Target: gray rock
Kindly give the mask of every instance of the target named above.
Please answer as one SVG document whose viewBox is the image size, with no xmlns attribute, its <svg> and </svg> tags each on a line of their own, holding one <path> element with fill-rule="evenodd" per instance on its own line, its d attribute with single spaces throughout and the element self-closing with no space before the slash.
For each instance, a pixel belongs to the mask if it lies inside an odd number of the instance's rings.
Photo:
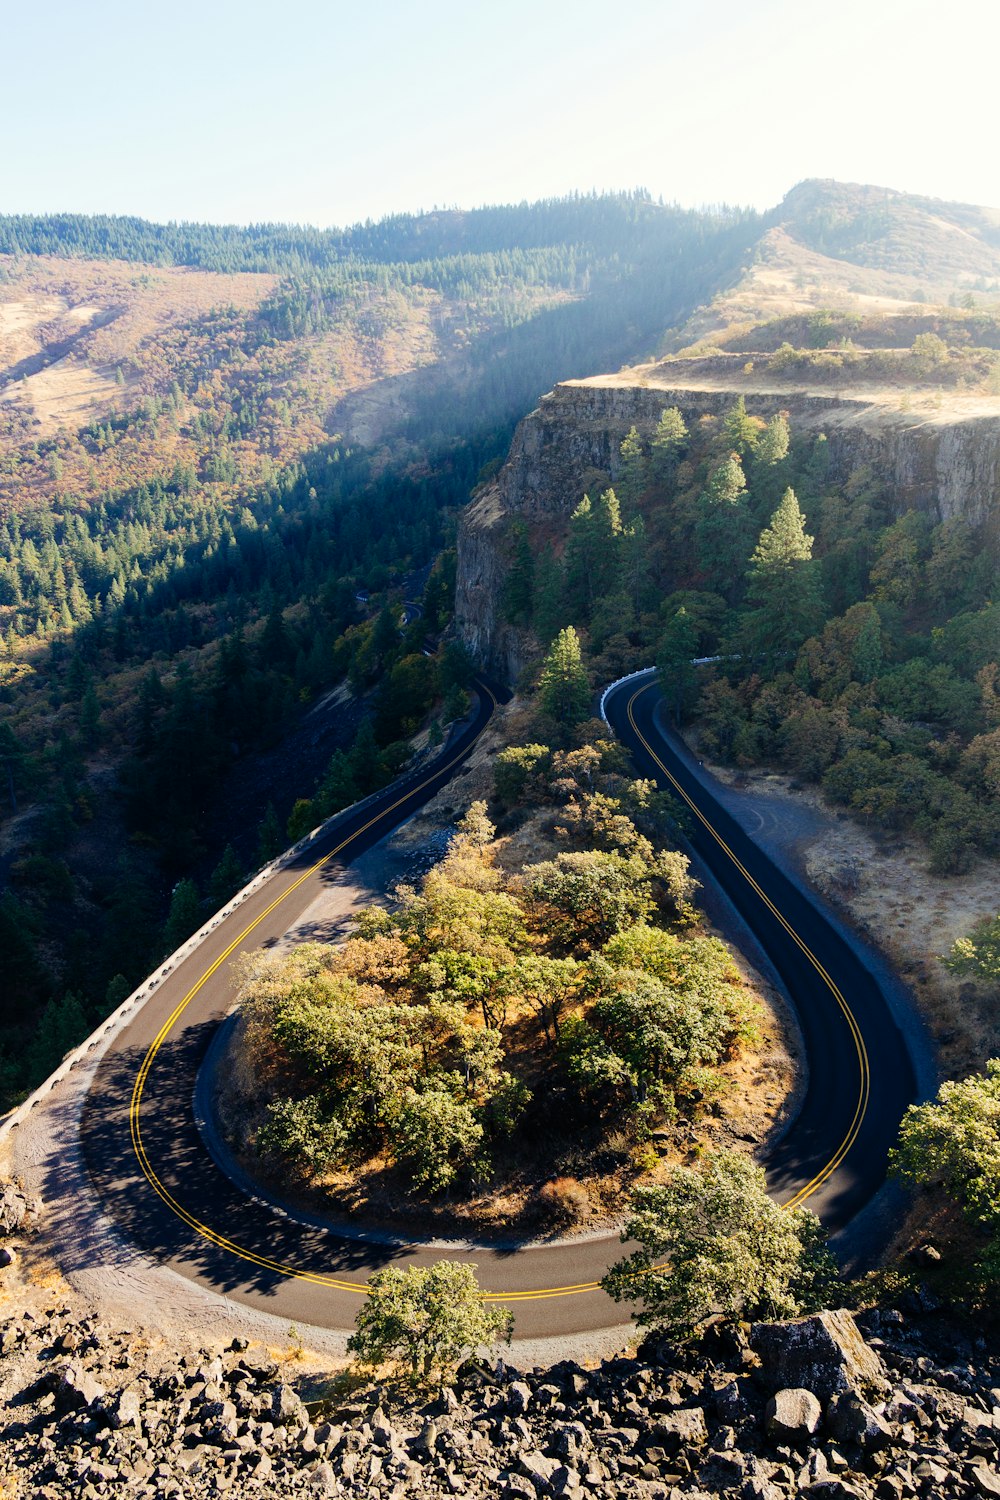
<svg viewBox="0 0 1000 1500">
<path fill-rule="evenodd" d="M 516 1470 L 530 1480 L 539 1493 L 548 1493 L 553 1476 L 561 1466 L 558 1461 L 545 1455 L 540 1450 L 536 1449 L 519 1456 Z"/>
<path fill-rule="evenodd" d="M 722 1493 L 736 1489 L 747 1476 L 747 1463 L 741 1452 L 735 1451 L 713 1452 L 707 1461 L 699 1471 L 699 1483 L 713 1493 Z M 648 1456 L 652 1459 L 652 1451 Z"/>
<path fill-rule="evenodd" d="M 428 1419 L 424 1424 L 420 1433 L 410 1441 L 410 1446 L 413 1452 L 431 1457 L 435 1453 L 438 1433 L 437 1423 L 432 1419 Z"/>
<path fill-rule="evenodd" d="M 580 1457 L 592 1451 L 593 1444 L 586 1427 L 579 1422 L 565 1424 L 553 1430 L 551 1446 L 557 1454 L 571 1463 L 575 1463 Z"/>
<path fill-rule="evenodd" d="M 0 1268 L 7 1268 L 16 1264 L 18 1257 L 17 1252 L 12 1246 L 4 1245 L 0 1247 Z"/>
<path fill-rule="evenodd" d="M 811 1500 L 867 1500 L 866 1492 L 853 1484 L 838 1478 L 819 1481 L 809 1485 L 804 1489 L 799 1491 L 800 1495 L 809 1496 Z"/>
<path fill-rule="evenodd" d="M 334 1471 L 330 1463 L 324 1460 L 310 1466 L 307 1470 L 307 1491 L 310 1495 L 331 1496 L 337 1494 L 339 1488 Z"/>
<path fill-rule="evenodd" d="M 580 1487 L 580 1474 L 575 1468 L 569 1465 L 561 1464 L 553 1472 L 550 1482 L 551 1492 L 557 1496 L 570 1497 L 582 1493 Z"/>
<path fill-rule="evenodd" d="M 732 1379 L 717 1390 L 714 1399 L 715 1412 L 724 1423 L 736 1425 L 741 1423 L 751 1414 L 751 1406 L 738 1382 Z"/>
<path fill-rule="evenodd" d="M 105 1394 L 104 1389 L 88 1371 L 79 1365 L 69 1364 L 62 1370 L 55 1393 L 55 1403 L 57 1411 L 66 1412 L 87 1408 L 101 1401 Z"/>
<path fill-rule="evenodd" d="M 143 1404 L 140 1390 L 135 1384 L 125 1388 L 117 1394 L 109 1404 L 108 1412 L 112 1427 L 118 1429 L 125 1427 L 139 1428 L 141 1424 L 142 1408 Z"/>
<path fill-rule="evenodd" d="M 7 1183 L 0 1194 L 0 1234 L 7 1235 L 14 1233 L 21 1227 L 28 1213 L 28 1201 L 26 1196 L 14 1183 Z"/>
<path fill-rule="evenodd" d="M 703 1408 L 696 1407 L 682 1409 L 664 1416 L 650 1427 L 650 1437 L 654 1443 L 661 1445 L 671 1454 L 676 1453 L 684 1445 L 702 1446 L 707 1442 L 708 1436 Z"/>
<path fill-rule="evenodd" d="M 531 1480 L 521 1474 L 507 1473 L 500 1476 L 500 1490 L 501 1500 L 536 1500 L 537 1491 Z"/>
<path fill-rule="evenodd" d="M 786 1493 L 776 1484 L 772 1481 L 758 1478 L 747 1479 L 737 1492 L 739 1500 L 786 1500 Z"/>
<path fill-rule="evenodd" d="M 270 1419 L 277 1426 L 302 1428 L 310 1425 L 307 1409 L 295 1391 L 289 1386 L 283 1383 L 275 1387 L 270 1404 Z"/>
<path fill-rule="evenodd" d="M 507 1409 L 514 1415 L 521 1415 L 526 1411 L 531 1403 L 533 1394 L 530 1387 L 523 1381 L 515 1381 L 510 1384 L 507 1393 Z"/>
<path fill-rule="evenodd" d="M 256 1381 L 263 1382 L 274 1378 L 278 1372 L 278 1366 L 275 1360 L 263 1350 L 246 1351 L 239 1362 L 241 1368 L 249 1374 Z"/>
<path fill-rule="evenodd" d="M 850 1391 L 833 1398 L 827 1410 L 827 1428 L 836 1442 L 860 1448 L 867 1452 L 887 1446 L 892 1442 L 892 1432 L 886 1423 L 864 1399 Z"/>
<path fill-rule="evenodd" d="M 803 1388 L 789 1388 L 778 1391 L 768 1403 L 765 1413 L 765 1420 L 768 1433 L 778 1443 L 801 1445 L 807 1443 L 819 1426 L 822 1416 L 822 1409 L 815 1395 L 810 1390 Z"/>
<path fill-rule="evenodd" d="M 977 1494 L 987 1497 L 1000 1497 L 1000 1474 L 995 1470 L 984 1463 L 974 1465 L 969 1472 Z"/>
<path fill-rule="evenodd" d="M 846 1310 L 837 1310 L 790 1322 L 754 1324 L 751 1330 L 750 1345 L 761 1361 L 765 1375 L 774 1389 L 789 1388 L 807 1388 L 823 1402 L 844 1391 L 852 1391 L 860 1395 L 886 1392 L 890 1389 L 880 1357 L 864 1341 L 851 1313 Z"/>
</svg>

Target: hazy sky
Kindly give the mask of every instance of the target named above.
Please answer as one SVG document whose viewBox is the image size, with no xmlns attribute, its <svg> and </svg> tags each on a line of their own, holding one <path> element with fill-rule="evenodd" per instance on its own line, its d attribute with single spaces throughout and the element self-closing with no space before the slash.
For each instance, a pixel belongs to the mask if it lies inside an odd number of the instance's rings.
<svg viewBox="0 0 1000 1500">
<path fill-rule="evenodd" d="M 0 0 L 1 211 L 81 211 L 240 222 L 274 219 L 338 225 L 394 211 L 533 198 L 580 189 L 640 186 L 686 205 L 727 200 L 767 207 L 805 176 L 864 181 L 945 198 L 1000 205 L 1000 162 L 996 74 L 1000 52 L 1000 3 L 983 0 L 530 0 L 477 5 L 476 0 L 281 0 L 174 0 L 155 6 L 123 0 Z"/>
</svg>

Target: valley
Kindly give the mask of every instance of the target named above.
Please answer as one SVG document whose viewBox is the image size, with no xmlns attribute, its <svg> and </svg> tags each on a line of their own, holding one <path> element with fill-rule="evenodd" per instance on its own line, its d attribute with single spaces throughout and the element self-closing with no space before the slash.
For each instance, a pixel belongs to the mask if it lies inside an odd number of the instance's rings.
<svg viewBox="0 0 1000 1500">
<path fill-rule="evenodd" d="M 653 1328 L 632 1373 L 641 1386 L 658 1360 L 700 1394 L 706 1361 L 739 1363 L 738 1399 L 705 1394 L 700 1426 L 661 1394 L 662 1444 L 648 1446 L 649 1412 L 628 1409 L 644 1459 L 578 1470 L 528 1432 L 507 1478 L 435 1470 L 434 1492 L 536 1496 L 725 1494 L 891 1500 L 931 1493 L 902 1446 L 924 1396 L 891 1391 L 881 1360 L 913 1379 L 918 1318 L 995 1318 L 995 1020 L 1000 834 L 1000 220 L 990 209 L 811 179 L 770 210 L 679 210 L 638 191 L 407 215 L 339 230 L 20 215 L 0 217 L 0 936 L 6 960 L 0 1051 L 6 1169 L 20 1204 L 7 1287 L 56 1283 L 115 1322 L 149 1313 L 168 1344 L 221 1324 L 275 1347 L 285 1323 L 353 1370 L 303 1418 L 304 1450 L 326 1493 L 353 1493 L 355 1444 L 310 1420 L 350 1401 L 349 1385 L 406 1365 L 380 1320 L 412 1293 L 439 1298 L 432 1325 L 464 1317 L 454 1356 L 419 1355 L 484 1390 L 501 1377 L 472 1357 L 512 1328 L 519 1359 L 592 1361 Z M 870 1373 L 828 1391 L 811 1365 L 794 1389 L 770 1381 L 774 1326 Z M 961 1451 L 994 1461 L 996 1440 L 966 1414 Z M 66 1395 L 65 1377 L 50 1398 L 103 1424 L 101 1396 Z M 952 1383 L 980 1403 L 986 1344 Z M 993 1493 L 968 1455 L 951 1494 Z M 220 1397 L 219 1431 L 250 1437 Z M 546 1409 L 570 1404 L 552 1370 Z M 806 1414 L 782 1429 L 785 1396 Z"/>
</svg>

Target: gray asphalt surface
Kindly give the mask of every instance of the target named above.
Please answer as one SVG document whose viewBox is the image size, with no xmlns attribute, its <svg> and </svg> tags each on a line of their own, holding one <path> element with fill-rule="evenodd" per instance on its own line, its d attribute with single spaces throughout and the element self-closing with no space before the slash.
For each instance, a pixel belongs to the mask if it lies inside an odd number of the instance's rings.
<svg viewBox="0 0 1000 1500">
<path fill-rule="evenodd" d="M 277 942 L 352 857 L 392 831 L 450 779 L 493 713 L 492 693 L 483 690 L 472 723 L 415 787 L 388 789 L 378 804 L 345 819 L 322 843 L 276 874 L 225 920 L 167 979 L 109 1050 L 98 1070 L 81 1119 L 84 1156 L 101 1206 L 130 1238 L 163 1264 L 216 1291 L 299 1324 L 351 1328 L 368 1275 L 385 1264 L 424 1264 L 456 1253 L 455 1248 L 348 1237 L 320 1221 L 296 1217 L 234 1183 L 218 1168 L 197 1127 L 193 1103 L 199 1066 L 232 1000 L 231 964 L 241 951 Z M 907 1050 L 878 986 L 804 894 L 762 855 L 703 787 L 688 787 L 707 821 L 725 828 L 723 840 L 752 872 L 759 909 L 752 908 L 705 833 L 705 858 L 745 915 L 789 989 L 801 1021 L 811 1064 L 809 1088 L 798 1122 L 767 1163 L 775 1193 L 782 1201 L 807 1200 L 832 1229 L 841 1228 L 869 1204 L 884 1178 L 885 1154 L 903 1108 L 915 1092 Z M 476 1263 L 483 1288 L 515 1308 L 518 1337 L 535 1339 L 619 1327 L 624 1313 L 596 1285 L 621 1248 L 616 1235 L 518 1249 L 474 1246 L 460 1252 Z M 655 691 L 646 692 L 636 724 L 628 710 L 634 686 L 611 695 L 608 714 L 645 772 L 684 775 L 654 720 Z M 850 995 L 849 1018 L 837 996 Z M 817 959 L 833 983 L 818 978 Z"/>
</svg>

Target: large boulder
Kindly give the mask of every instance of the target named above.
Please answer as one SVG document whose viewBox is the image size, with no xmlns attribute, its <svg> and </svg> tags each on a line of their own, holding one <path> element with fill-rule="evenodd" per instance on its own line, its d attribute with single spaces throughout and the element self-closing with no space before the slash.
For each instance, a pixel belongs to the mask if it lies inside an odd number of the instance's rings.
<svg viewBox="0 0 1000 1500">
<path fill-rule="evenodd" d="M 761 1360 L 764 1376 L 774 1390 L 789 1388 L 805 1388 L 824 1402 L 843 1392 L 851 1392 L 857 1395 L 884 1394 L 890 1389 L 885 1370 L 877 1354 L 865 1342 L 850 1311 L 836 1310 L 789 1322 L 753 1324 L 750 1336 L 751 1347 Z"/>
<path fill-rule="evenodd" d="M 841 1445 L 857 1447 L 867 1452 L 887 1446 L 892 1442 L 892 1433 L 887 1424 L 869 1404 L 853 1392 L 846 1392 L 832 1399 L 827 1412 L 827 1427 L 834 1440 Z"/>
<path fill-rule="evenodd" d="M 820 1480 L 808 1485 L 798 1491 L 800 1497 L 810 1496 L 810 1500 L 866 1500 L 871 1490 L 863 1490 L 849 1481 L 838 1478 Z"/>
<path fill-rule="evenodd" d="M 660 1417 L 650 1426 L 649 1433 L 651 1441 L 662 1447 L 672 1456 L 685 1446 L 702 1447 L 708 1442 L 708 1433 L 703 1409 L 698 1406 L 678 1410 Z"/>
<path fill-rule="evenodd" d="M 124 1388 L 111 1399 L 107 1407 L 108 1416 L 112 1426 L 117 1429 L 128 1427 L 141 1428 L 143 1401 L 142 1392 L 135 1384 Z"/>
<path fill-rule="evenodd" d="M 277 1427 L 305 1428 L 309 1423 L 308 1412 L 302 1400 L 290 1386 L 280 1382 L 272 1393 L 270 1408 L 270 1420 Z"/>
<path fill-rule="evenodd" d="M 778 1391 L 769 1401 L 765 1414 L 765 1419 L 768 1432 L 779 1444 L 804 1445 L 815 1434 L 822 1418 L 822 1409 L 816 1397 L 810 1390 L 803 1388 L 790 1388 Z"/>
</svg>

